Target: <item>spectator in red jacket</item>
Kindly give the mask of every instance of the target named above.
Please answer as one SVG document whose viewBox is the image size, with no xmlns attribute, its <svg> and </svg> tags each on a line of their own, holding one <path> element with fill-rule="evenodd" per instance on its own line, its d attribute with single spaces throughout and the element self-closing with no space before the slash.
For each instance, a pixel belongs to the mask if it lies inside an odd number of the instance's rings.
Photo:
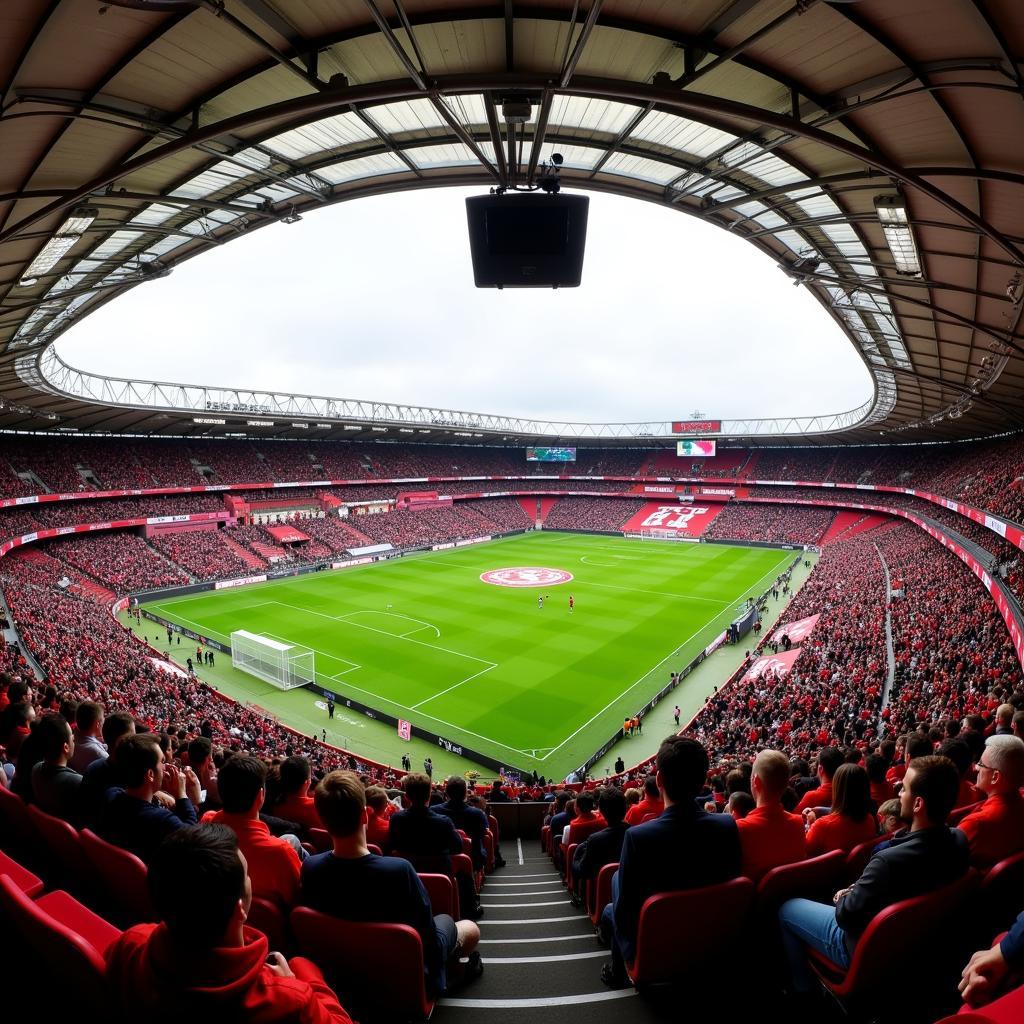
<svg viewBox="0 0 1024 1024">
<path fill-rule="evenodd" d="M 1024 741 L 1012 735 L 1001 734 L 989 737 L 982 756 L 978 763 L 977 788 L 986 798 L 978 809 L 961 820 L 958 827 L 968 836 L 972 865 L 981 868 L 988 868 L 1006 857 L 1024 850 L 1024 801 L 1019 790 L 1024 783 Z"/>
<path fill-rule="evenodd" d="M 387 791 L 381 786 L 371 786 L 366 789 L 366 802 L 369 813 L 366 832 L 367 843 L 374 845 L 383 850 L 388 843 L 390 817 L 395 810 L 394 805 L 389 801 Z"/>
<path fill-rule="evenodd" d="M 838 747 L 829 746 L 823 748 L 818 755 L 816 772 L 819 783 L 818 787 L 805 793 L 796 808 L 799 813 L 807 809 L 819 807 L 831 807 L 833 803 L 833 775 L 844 762 L 844 756 Z"/>
<path fill-rule="evenodd" d="M 126 1016 L 156 1022 L 245 1020 L 251 1024 L 351 1024 L 351 1020 L 315 965 L 300 957 L 289 962 L 278 952 L 270 953 L 266 936 L 245 925 L 252 897 L 246 863 L 233 832 L 224 826 L 205 825 L 180 830 L 164 840 L 149 867 L 149 885 L 160 924 L 140 924 L 123 933 L 108 950 L 108 976 L 113 994 Z"/>
<path fill-rule="evenodd" d="M 790 761 L 783 753 L 773 750 L 765 750 L 758 754 L 754 762 L 750 786 L 757 807 L 737 822 L 742 856 L 742 873 L 756 883 L 770 870 L 778 866 L 803 860 L 805 856 L 805 830 L 803 820 L 800 815 L 787 812 L 782 805 L 782 797 L 789 783 L 790 773 Z"/>
<path fill-rule="evenodd" d="M 299 842 L 295 836 L 290 837 L 294 842 L 271 835 L 267 824 L 258 818 L 265 799 L 266 766 L 257 758 L 246 755 L 236 755 L 225 763 L 219 774 L 220 792 L 224 809 L 204 815 L 202 821 L 226 825 L 236 834 L 239 847 L 247 863 L 253 896 L 271 900 L 283 908 L 289 908 L 298 899 L 300 862 L 295 846 Z"/>
<path fill-rule="evenodd" d="M 837 769 L 833 778 L 833 801 L 831 814 L 816 818 L 814 810 L 808 809 L 804 815 L 811 824 L 806 837 L 807 855 L 813 857 L 835 850 L 847 852 L 877 835 L 878 827 L 872 804 L 867 772 L 862 766 L 851 764 L 844 764 Z"/>
<path fill-rule="evenodd" d="M 664 812 L 664 803 L 662 799 L 654 776 L 648 776 L 645 781 L 643 798 L 637 803 L 631 806 L 626 815 L 626 824 L 631 825 L 640 824 L 646 816 L 652 814 L 659 816 Z"/>
</svg>

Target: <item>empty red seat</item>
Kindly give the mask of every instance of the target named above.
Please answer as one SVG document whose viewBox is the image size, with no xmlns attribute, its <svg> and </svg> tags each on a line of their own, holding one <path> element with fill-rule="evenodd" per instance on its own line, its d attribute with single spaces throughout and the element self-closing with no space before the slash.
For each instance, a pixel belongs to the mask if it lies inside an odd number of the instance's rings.
<svg viewBox="0 0 1024 1024">
<path fill-rule="evenodd" d="M 866 841 L 853 848 L 847 856 L 845 875 L 847 881 L 850 885 L 859 878 L 871 857 L 876 846 L 892 837 L 883 834 Z"/>
<path fill-rule="evenodd" d="M 30 899 L 42 892 L 44 884 L 41 879 L 15 859 L 0 851 L 0 874 L 7 876 L 11 882 L 15 886 Z"/>
<path fill-rule="evenodd" d="M 1021 895 L 1024 891 L 1024 850 L 995 864 L 986 874 L 980 883 L 980 901 L 983 917 L 981 928 L 985 937 L 1010 927 L 1019 913 Z"/>
<path fill-rule="evenodd" d="M 298 907 L 291 912 L 290 920 L 299 951 L 321 967 L 354 1017 L 365 1015 L 365 1008 L 370 1008 L 373 1017 L 425 1019 L 430 1016 L 434 1004 L 427 994 L 425 983 L 423 947 L 418 933 L 408 925 L 353 922 L 330 916 L 305 907 Z"/>
<path fill-rule="evenodd" d="M 630 978 L 638 989 L 652 984 L 673 983 L 714 970 L 742 937 L 753 905 L 754 886 L 749 878 L 736 878 L 727 882 L 700 888 L 653 895 L 647 899 L 641 909 L 637 932 L 635 960 L 627 968 Z"/>
<path fill-rule="evenodd" d="M 591 920 L 596 927 L 605 907 L 611 901 L 612 891 L 612 878 L 618 867 L 618 862 L 602 866 L 593 885 L 593 895 L 591 901 Z"/>
<path fill-rule="evenodd" d="M 56 973 L 61 992 L 72 1002 L 77 1019 L 99 1020 L 109 1018 L 109 995 L 106 990 L 104 954 L 120 932 L 63 892 L 51 893 L 34 903 L 7 875 L 0 875 L 0 914 L 8 934 L 17 935 L 19 940 L 33 955 L 34 959 Z"/>
<path fill-rule="evenodd" d="M 779 866 L 767 872 L 758 883 L 756 891 L 756 908 L 761 920 L 773 919 L 784 902 L 794 898 L 804 898 L 828 903 L 841 886 L 847 862 L 847 854 L 840 850 L 834 850 L 820 856 L 801 861 Z"/>
<path fill-rule="evenodd" d="M 25 804 L 18 795 L 0 785 L 0 838 L 6 848 L 22 853 L 29 853 L 33 848 L 37 838 Z"/>
<path fill-rule="evenodd" d="M 131 852 L 112 845 L 85 828 L 79 834 L 85 859 L 102 887 L 104 906 L 116 922 L 125 927 L 138 923 L 156 920 L 148 888 L 148 871 L 145 864 Z"/>
<path fill-rule="evenodd" d="M 443 874 L 429 873 L 420 873 L 419 877 L 425 888 L 429 897 L 433 914 L 447 914 L 457 919 L 459 915 L 458 891 L 451 877 Z"/>
<path fill-rule="evenodd" d="M 283 951 L 289 946 L 287 919 L 283 910 L 274 901 L 261 897 L 254 896 L 251 901 L 250 908 L 246 923 L 267 935 L 271 951 Z"/>
<path fill-rule="evenodd" d="M 50 873 L 46 873 L 51 885 L 55 883 L 77 889 L 84 877 L 84 857 L 78 831 L 67 822 L 47 814 L 31 804 L 28 808 L 29 816 L 42 844 L 41 853 Z"/>
</svg>

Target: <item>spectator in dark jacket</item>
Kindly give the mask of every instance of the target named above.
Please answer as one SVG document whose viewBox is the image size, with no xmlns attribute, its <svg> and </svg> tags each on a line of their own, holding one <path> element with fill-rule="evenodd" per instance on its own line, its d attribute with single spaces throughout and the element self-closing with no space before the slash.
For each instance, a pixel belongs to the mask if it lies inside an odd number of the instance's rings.
<svg viewBox="0 0 1024 1024">
<path fill-rule="evenodd" d="M 783 940 L 795 992 L 809 992 L 814 983 L 805 961 L 805 944 L 823 953 L 839 967 L 848 967 L 858 938 L 879 912 L 892 904 L 942 887 L 961 877 L 968 870 L 968 845 L 962 833 L 945 825 L 958 793 L 959 775 L 955 766 L 948 758 L 931 755 L 910 761 L 901 796 L 901 813 L 911 830 L 889 841 L 886 848 L 875 853 L 854 885 L 836 892 L 831 906 L 804 899 L 788 900 L 779 911 Z"/>
<path fill-rule="evenodd" d="M 467 785 L 465 780 L 458 776 L 451 776 L 445 784 L 446 801 L 435 805 L 430 810 L 451 819 L 456 828 L 464 832 L 471 842 L 471 857 L 475 869 L 484 868 L 486 857 L 484 838 L 489 825 L 487 819 L 482 811 L 466 804 Z"/>
<path fill-rule="evenodd" d="M 157 735 L 151 733 L 125 737 L 117 747 L 117 766 L 123 780 L 124 788 L 116 787 L 108 791 L 100 823 L 100 835 L 108 841 L 132 852 L 148 863 L 165 837 L 183 826 L 197 824 L 196 806 L 200 802 L 199 781 L 190 768 L 179 769 L 173 763 L 165 762 Z M 167 790 L 174 801 L 173 810 L 153 801 L 160 790 Z"/>
<path fill-rule="evenodd" d="M 615 786 L 607 786 L 598 793 L 598 808 L 608 827 L 592 834 L 577 846 L 573 860 L 573 878 L 577 885 L 577 891 L 581 892 L 587 881 L 596 878 L 603 865 L 618 863 L 628 826 L 624 822 L 627 807 L 624 793 Z"/>
</svg>

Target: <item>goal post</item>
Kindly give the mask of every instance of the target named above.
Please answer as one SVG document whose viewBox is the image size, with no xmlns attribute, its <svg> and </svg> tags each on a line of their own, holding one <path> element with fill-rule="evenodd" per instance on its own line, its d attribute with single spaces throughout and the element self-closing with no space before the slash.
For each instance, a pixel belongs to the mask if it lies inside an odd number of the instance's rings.
<svg viewBox="0 0 1024 1024">
<path fill-rule="evenodd" d="M 242 630 L 236 630 L 230 635 L 233 666 L 284 690 L 300 687 L 315 680 L 315 658 L 313 650 Z"/>
</svg>

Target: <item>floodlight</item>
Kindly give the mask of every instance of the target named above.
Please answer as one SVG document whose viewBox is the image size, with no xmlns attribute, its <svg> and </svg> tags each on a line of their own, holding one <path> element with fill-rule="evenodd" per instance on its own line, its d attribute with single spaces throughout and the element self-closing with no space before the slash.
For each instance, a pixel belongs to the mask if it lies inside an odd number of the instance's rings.
<svg viewBox="0 0 1024 1024">
<path fill-rule="evenodd" d="M 920 276 L 921 270 L 917 247 L 910 225 L 905 200 L 899 196 L 877 196 L 873 201 L 887 244 L 895 262 L 898 273 L 910 276 Z"/>
</svg>

